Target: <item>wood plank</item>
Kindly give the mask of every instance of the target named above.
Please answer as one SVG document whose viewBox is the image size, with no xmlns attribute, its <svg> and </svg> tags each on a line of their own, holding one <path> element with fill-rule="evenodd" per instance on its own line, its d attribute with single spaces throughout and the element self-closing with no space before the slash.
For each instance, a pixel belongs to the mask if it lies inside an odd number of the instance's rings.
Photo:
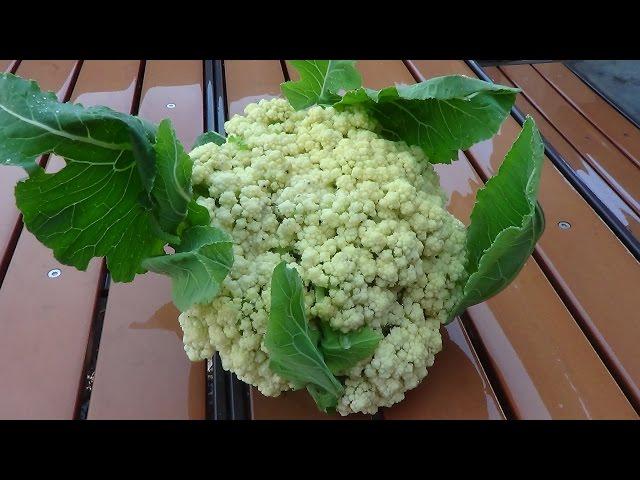
<svg viewBox="0 0 640 480">
<path fill-rule="evenodd" d="M 134 60 L 121 61 L 117 60 L 103 60 L 99 61 L 91 60 L 84 62 L 81 74 L 75 87 L 71 99 L 75 103 L 79 103 L 86 107 L 104 105 L 121 112 L 130 113 L 136 87 L 140 61 Z"/>
<path fill-rule="evenodd" d="M 11 72 L 17 62 L 17 60 L 0 60 L 0 72 Z"/>
<path fill-rule="evenodd" d="M 567 140 L 591 165 L 630 206 L 640 216 L 640 166 L 636 164 L 626 156 L 568 102 L 530 65 L 500 66 L 501 71 L 515 84 L 523 90 L 522 94 L 556 127 Z"/>
<path fill-rule="evenodd" d="M 638 264 L 612 232 L 552 164 L 547 158 L 543 167 L 539 198 L 546 215 L 547 227 L 536 249 L 545 270 L 563 291 L 563 296 L 592 338 L 600 353 L 615 371 L 636 406 L 640 397 L 640 358 L 637 347 L 640 336 L 640 322 L 637 322 L 640 300 L 633 286 L 640 285 L 640 269 Z M 491 140 L 478 144 L 470 149 L 471 156 L 487 176 L 493 175 L 520 130 L 516 121 L 509 116 L 502 126 L 500 133 Z M 472 72 L 462 61 L 412 61 L 425 78 L 441 75 L 445 72 L 474 76 Z M 567 231 L 557 227 L 559 221 L 568 221 L 572 226 Z M 603 416 L 615 416 L 612 409 Z M 478 313 L 482 313 L 482 307 L 474 307 Z"/>
<path fill-rule="evenodd" d="M 20 236 L 0 294 L 0 392 L 0 418 L 35 419 L 68 419 L 73 418 L 88 337 L 100 274 L 100 263 L 93 261 L 86 272 L 80 272 L 71 267 L 64 266 L 54 259 L 51 251 L 40 244 L 25 228 Z M 43 89 L 56 91 L 60 100 L 67 96 L 77 61 L 23 61 L 17 71 L 18 75 L 38 81 Z M 13 195 L 13 183 L 24 175 L 6 167 L 1 177 L 3 183 L 0 189 L 4 198 L 0 199 L 2 225 L 18 223 L 18 216 Z M 62 275 L 51 279 L 47 272 L 58 268 Z M 61 166 L 52 161 L 50 171 Z"/>
<path fill-rule="evenodd" d="M 236 114 L 242 115 L 246 106 L 250 103 L 256 103 L 262 99 L 270 99 L 281 96 L 280 83 L 284 81 L 284 75 L 279 61 L 265 60 L 239 61 L 228 60 L 224 62 L 228 114 L 230 118 Z"/>
<path fill-rule="evenodd" d="M 575 108 L 591 123 L 597 128 L 614 144 L 640 167 L 640 130 L 606 101 L 603 97 L 593 90 L 568 68 L 560 63 L 545 63 L 532 66 Z"/>
<path fill-rule="evenodd" d="M 528 100 L 524 95 L 517 95 L 516 100 L 516 105 L 523 113 L 532 115 L 542 135 L 572 167 L 580 177 L 598 197 L 636 237 L 640 239 L 640 216 L 603 179 L 600 173 L 593 168 L 580 154 L 561 134 Z M 489 67 L 484 70 L 495 82 L 505 85 L 516 86 L 496 67 Z"/>
<path fill-rule="evenodd" d="M 177 318 L 179 313 L 171 301 L 171 283 L 168 277 L 150 273 L 138 277 L 130 284 L 111 283 L 88 414 L 89 419 L 203 419 L 205 415 L 206 393 L 205 362 L 190 362 L 183 349 L 182 334 Z M 188 150 L 197 135 L 203 132 L 203 74 L 201 61 L 148 61 L 146 65 L 139 112 L 140 116 L 156 123 L 165 118 L 171 119 L 180 139 Z"/>
<path fill-rule="evenodd" d="M 436 379 L 432 382 L 444 397 L 455 395 L 465 396 L 467 400 L 461 403 L 459 408 L 448 408 L 442 402 L 442 397 L 415 395 L 422 410 L 400 408 L 404 403 L 385 411 L 385 418 L 446 418 L 447 416 L 457 418 L 503 418 L 501 410 L 469 342 L 465 335 L 459 335 L 461 328 L 457 321 L 446 329 L 449 333 L 443 335 L 443 350 L 436 359 L 441 375 L 432 375 Z M 264 94 L 264 98 L 272 98 L 280 95 L 279 85 L 284 79 L 279 62 L 275 61 L 248 62 L 244 61 L 232 62 L 226 61 L 225 65 L 227 84 L 227 94 L 230 103 L 229 114 L 240 113 L 247 103 L 258 101 Z M 304 391 L 287 393 L 275 398 L 267 398 L 252 388 L 253 418 L 258 419 L 327 419 L 326 415 L 319 413 L 313 402 Z M 449 185 L 456 192 L 450 200 L 455 205 L 468 189 L 468 185 Z M 469 381 L 462 384 L 447 381 L 448 373 L 459 370 Z M 470 355 L 455 355 L 460 349 Z M 290 70 L 291 77 L 296 79 L 296 71 Z M 346 418 L 352 419 L 358 417 L 352 415 Z M 450 339 L 455 338 L 459 346 Z M 259 79 L 257 86 L 254 79 Z M 367 418 L 363 415 L 357 418 Z"/>
</svg>

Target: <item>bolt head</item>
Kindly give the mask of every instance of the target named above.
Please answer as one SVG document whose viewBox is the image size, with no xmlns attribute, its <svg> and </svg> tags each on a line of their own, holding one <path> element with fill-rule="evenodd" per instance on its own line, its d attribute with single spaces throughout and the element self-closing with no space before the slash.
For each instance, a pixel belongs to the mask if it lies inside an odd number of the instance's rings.
<svg viewBox="0 0 640 480">
<path fill-rule="evenodd" d="M 569 222 L 565 221 L 561 221 L 557 223 L 560 229 L 567 230 L 571 228 L 571 224 Z"/>
<path fill-rule="evenodd" d="M 47 275 L 50 278 L 56 278 L 60 276 L 62 272 L 60 271 L 62 270 L 55 268 L 57 269 L 53 269 L 48 272 Z"/>
</svg>

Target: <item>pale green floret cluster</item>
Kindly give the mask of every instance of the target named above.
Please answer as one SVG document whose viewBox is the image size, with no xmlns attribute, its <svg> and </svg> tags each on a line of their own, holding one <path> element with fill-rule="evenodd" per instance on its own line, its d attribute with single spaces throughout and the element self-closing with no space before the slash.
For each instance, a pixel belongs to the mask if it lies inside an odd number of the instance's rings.
<svg viewBox="0 0 640 480">
<path fill-rule="evenodd" d="M 296 112 L 284 98 L 247 105 L 244 116 L 235 116 L 224 125 L 229 136 L 235 135 L 242 141 L 203 145 L 192 151 L 194 184 L 208 187 L 210 198 L 198 199 L 209 210 L 213 223 L 233 236 L 235 261 L 218 297 L 211 304 L 195 306 L 180 316 L 186 351 L 191 360 L 206 359 L 218 350 L 225 369 L 234 371 L 240 379 L 257 387 L 264 395 L 276 396 L 294 386 L 270 370 L 264 340 L 270 305 L 270 283 L 272 270 L 283 259 L 296 268 L 305 283 L 307 315 L 312 322 L 325 321 L 344 333 L 368 325 L 384 334 L 373 355 L 346 373 L 344 393 L 336 409 L 343 415 L 355 412 L 371 413 L 402 400 L 406 391 L 419 385 L 442 346 L 439 328 L 461 295 L 459 284 L 465 273 L 465 230 L 463 224 L 447 211 L 437 175 L 419 148 L 381 138 L 375 122 L 364 111 L 356 108 L 343 111 L 316 106 Z"/>
</svg>

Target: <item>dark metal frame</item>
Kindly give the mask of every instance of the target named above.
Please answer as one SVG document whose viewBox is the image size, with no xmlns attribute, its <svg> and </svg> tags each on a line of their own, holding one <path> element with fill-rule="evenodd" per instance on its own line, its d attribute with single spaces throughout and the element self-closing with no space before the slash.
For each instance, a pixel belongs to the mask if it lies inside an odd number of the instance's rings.
<svg viewBox="0 0 640 480">
<path fill-rule="evenodd" d="M 251 418 L 249 389 L 248 385 L 238 379 L 235 374 L 224 370 L 218 352 L 209 362 L 207 377 L 207 409 L 206 418 L 217 420 L 242 420 Z M 227 116 L 226 105 L 226 97 L 224 75 L 224 63 L 220 60 L 204 60 L 204 101 L 205 127 L 207 131 L 216 131 L 224 136 L 224 123 Z"/>
<path fill-rule="evenodd" d="M 512 65 L 530 64 L 545 63 L 549 63 L 557 61 L 555 60 L 478 60 L 477 62 L 481 67 L 489 66 Z"/>
<path fill-rule="evenodd" d="M 637 260 L 640 261 L 640 242 L 595 194 L 578 176 L 573 169 L 543 136 L 545 149 L 545 153 L 555 166 L 596 212 Z M 477 62 L 472 60 L 465 61 L 478 77 L 485 81 L 494 83 Z M 518 108 L 514 106 L 511 113 L 518 123 L 522 126 L 525 120 L 525 116 Z"/>
</svg>

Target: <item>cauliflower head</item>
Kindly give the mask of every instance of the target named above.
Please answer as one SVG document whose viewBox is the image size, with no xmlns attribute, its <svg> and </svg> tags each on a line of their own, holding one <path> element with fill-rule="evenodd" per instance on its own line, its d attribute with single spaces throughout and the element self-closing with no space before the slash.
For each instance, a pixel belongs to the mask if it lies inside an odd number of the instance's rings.
<svg viewBox="0 0 640 480">
<path fill-rule="evenodd" d="M 197 305 L 179 315 L 186 351 L 191 361 L 206 359 L 218 350 L 224 367 L 269 397 L 294 388 L 293 384 L 271 371 L 264 341 L 270 305 L 270 282 L 273 269 L 282 259 L 297 269 L 305 285 L 305 302 L 310 322 L 328 322 L 332 328 L 346 333 L 366 325 L 384 335 L 371 358 L 359 362 L 342 377 L 346 389 L 336 408 L 342 416 L 354 412 L 371 413 L 402 400 L 406 391 L 417 386 L 426 375 L 442 345 L 439 328 L 461 295 L 460 281 L 465 274 L 465 227 L 445 209 L 446 199 L 433 168 L 420 148 L 382 138 L 377 123 L 358 107 L 341 110 L 316 106 L 296 112 L 286 100 L 279 98 L 248 105 L 243 116 L 236 115 L 224 125 L 229 139 L 223 146 L 211 143 L 193 149 L 193 184 L 208 189 L 209 198 L 200 197 L 198 202 L 209 210 L 214 225 L 230 233 L 234 241 L 235 262 L 218 295 L 210 304 Z"/>
</svg>

